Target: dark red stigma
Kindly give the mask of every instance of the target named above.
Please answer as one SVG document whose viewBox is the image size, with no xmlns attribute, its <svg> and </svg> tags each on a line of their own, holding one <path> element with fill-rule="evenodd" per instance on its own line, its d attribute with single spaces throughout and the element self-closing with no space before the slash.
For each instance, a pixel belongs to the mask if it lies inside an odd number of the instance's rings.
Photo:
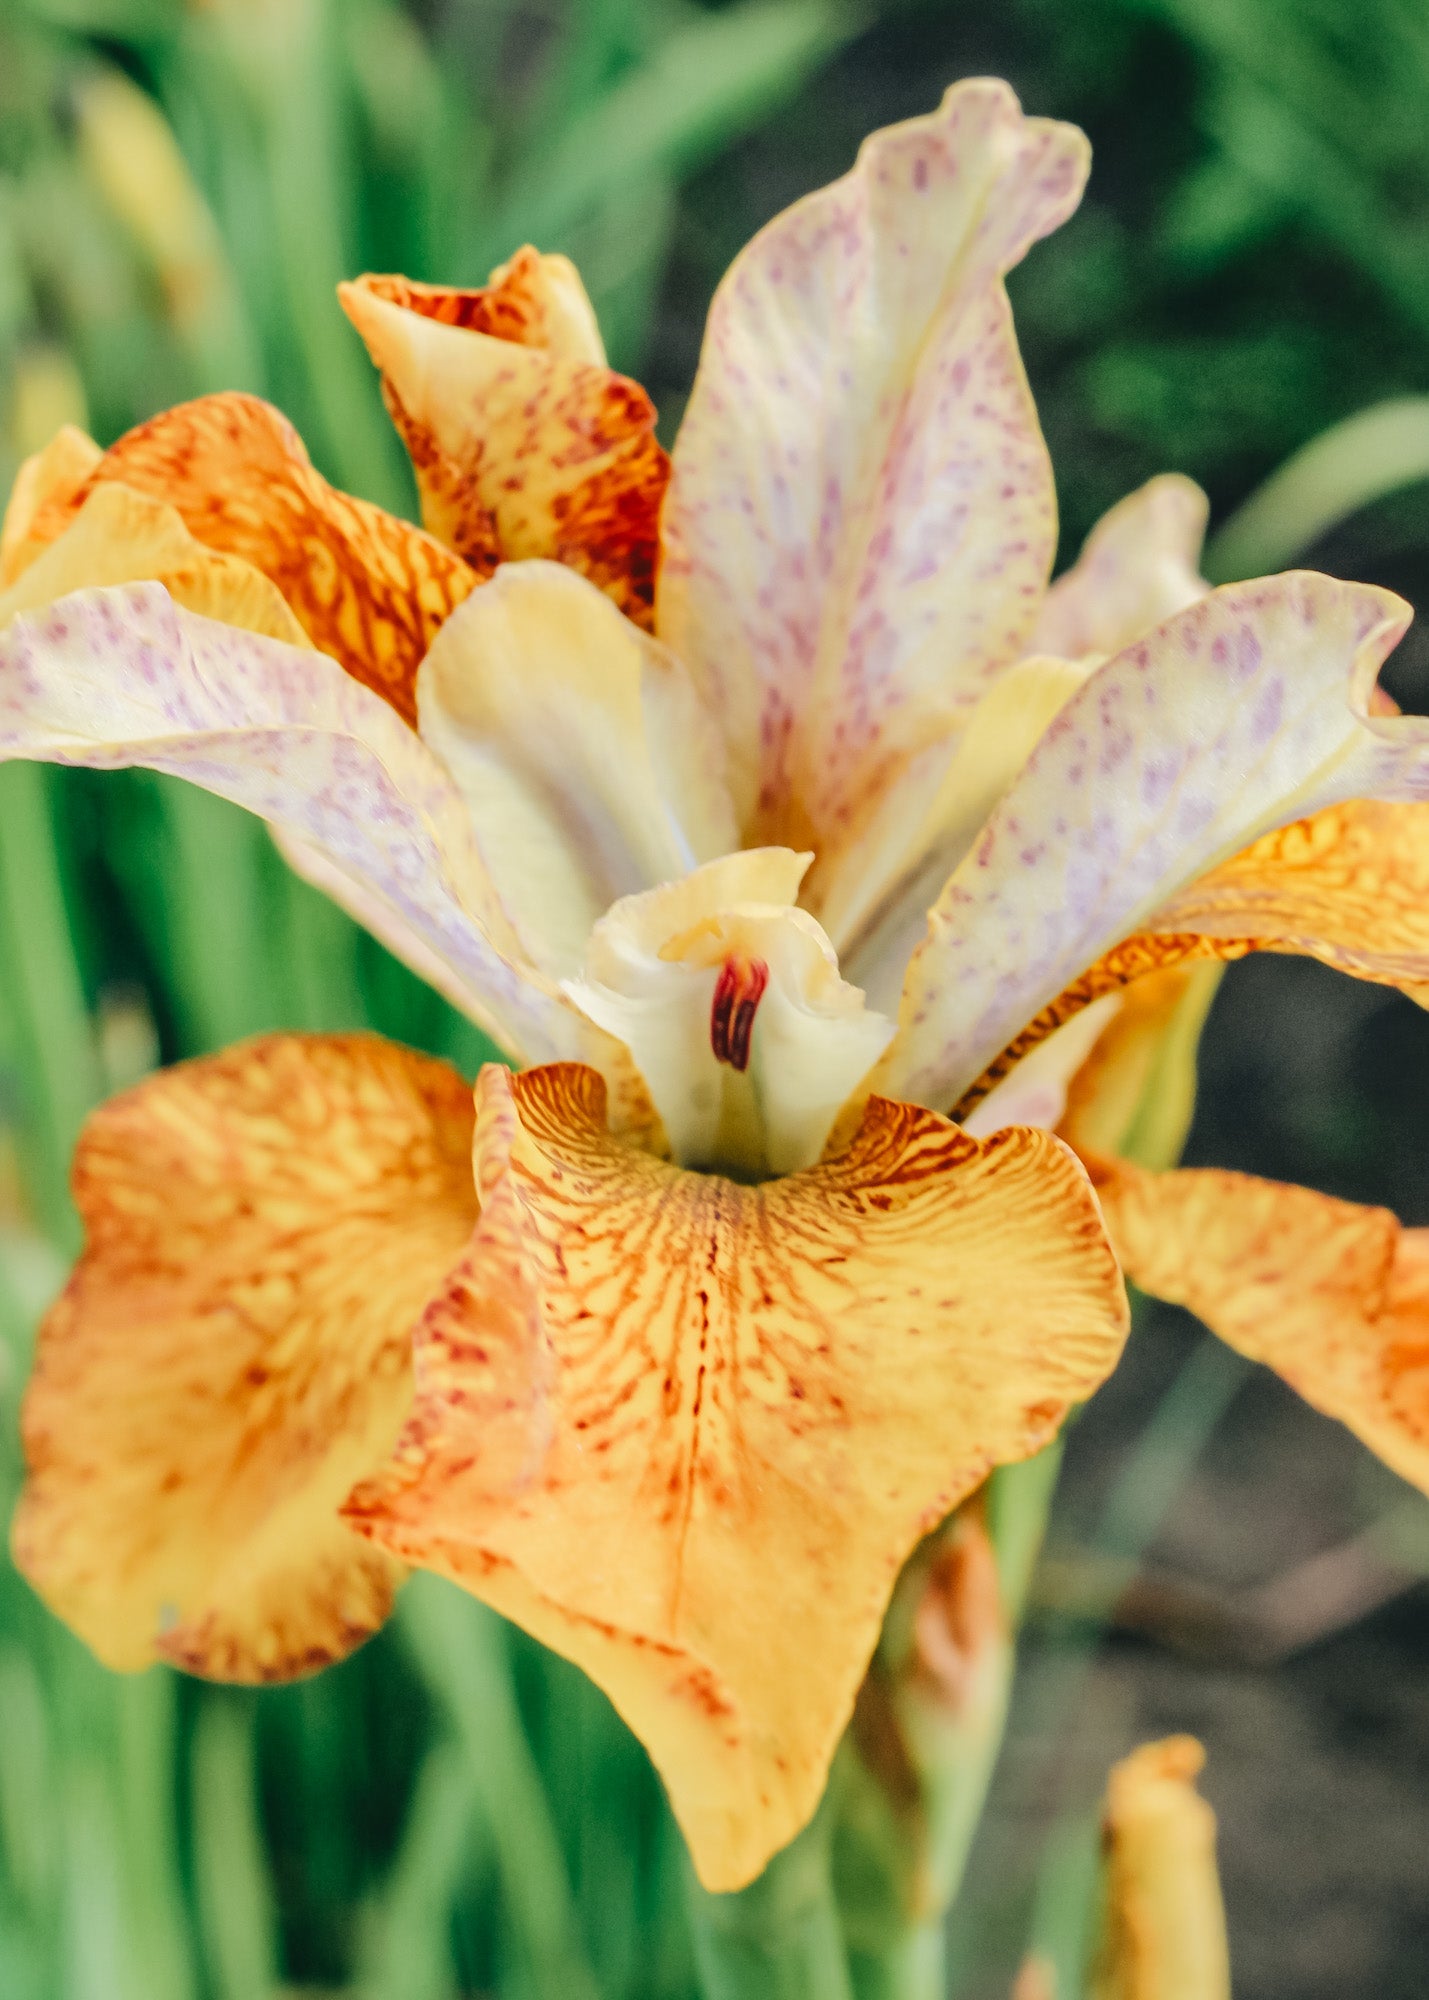
<svg viewBox="0 0 1429 2000">
<path fill-rule="evenodd" d="M 752 1033 L 757 1009 L 768 983 L 769 969 L 765 961 L 732 955 L 723 962 L 714 991 L 710 1022 L 710 1041 L 716 1059 L 740 1072 L 746 1071 L 750 1058 Z"/>
</svg>

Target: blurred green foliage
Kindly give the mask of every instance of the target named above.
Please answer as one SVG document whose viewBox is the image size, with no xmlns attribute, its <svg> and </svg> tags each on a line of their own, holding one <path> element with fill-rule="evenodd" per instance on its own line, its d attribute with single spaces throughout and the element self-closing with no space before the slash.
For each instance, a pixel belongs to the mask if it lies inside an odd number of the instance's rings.
<svg viewBox="0 0 1429 2000">
<path fill-rule="evenodd" d="M 842 170 L 871 126 L 926 108 L 958 73 L 1006 73 L 1032 109 L 1077 118 L 1099 157 L 1086 208 L 1015 277 L 1019 327 L 1059 472 L 1069 540 L 1133 483 L 1168 465 L 1200 477 L 1222 511 L 1325 426 L 1387 395 L 1429 390 L 1429 15 L 1412 0 L 1027 0 L 891 0 L 858 9 L 842 0 L 412 0 L 0 0 L 0 481 L 65 418 L 107 440 L 156 408 L 217 386 L 255 388 L 284 406 L 331 478 L 407 510 L 409 478 L 359 345 L 332 300 L 336 280 L 366 267 L 471 283 L 528 237 L 579 260 L 618 365 L 647 373 L 670 430 L 693 369 L 705 301 L 727 259 L 775 207 Z M 124 1681 L 100 1671 L 7 1569 L 0 1572 L 0 1993 L 8 2000 L 250 2000 L 298 1986 L 396 2000 L 477 1994 L 662 1999 L 694 1991 L 678 1843 L 644 1758 L 583 1678 L 457 1594 L 419 1580 L 387 1634 L 319 1681 L 259 1695 L 203 1688 L 158 1671 Z M 474 1067 L 481 1039 L 282 866 L 260 826 L 216 801 L 138 772 L 102 778 L 9 765 L 0 776 L 0 1498 L 19 1483 L 15 1416 L 34 1318 L 75 1245 L 65 1161 L 87 1107 L 149 1066 L 268 1027 L 374 1027 Z"/>
</svg>

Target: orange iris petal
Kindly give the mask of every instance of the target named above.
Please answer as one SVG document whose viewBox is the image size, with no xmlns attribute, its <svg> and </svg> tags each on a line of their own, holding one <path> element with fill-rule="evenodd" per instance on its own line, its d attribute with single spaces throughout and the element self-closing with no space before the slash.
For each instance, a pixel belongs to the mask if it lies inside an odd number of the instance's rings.
<svg viewBox="0 0 1429 2000">
<path fill-rule="evenodd" d="M 1103 1830 L 1104 1870 L 1103 1936 L 1092 1975 L 1089 2000 L 1230 2000 L 1229 1953 L 1216 1859 L 1216 1819 L 1211 1808 L 1196 1790 L 1195 1781 L 1206 1759 L 1195 1738 L 1180 1736 L 1144 1745 L 1113 1767 L 1108 1783 Z"/>
<path fill-rule="evenodd" d="M 34 553 L 62 532 L 94 484 L 109 479 L 172 504 L 199 542 L 250 563 L 276 585 L 311 640 L 411 721 L 415 718 L 415 673 L 437 630 L 480 580 L 472 569 L 430 535 L 373 505 L 332 488 L 313 467 L 295 430 L 279 412 L 253 396 L 223 392 L 163 412 L 117 441 L 74 495 L 61 492 L 37 510 L 26 538 Z"/>
<path fill-rule="evenodd" d="M 139 1669 L 161 1654 L 200 1674 L 252 1682 L 288 1676 L 340 1658 L 384 1620 L 401 1566 L 343 1526 L 337 1507 L 353 1481 L 385 1459 L 411 1401 L 411 1327 L 459 1254 L 474 1221 L 470 1090 L 446 1067 L 368 1037 L 261 1039 L 152 1078 L 95 1113 L 81 1139 L 73 1171 L 88 1242 L 71 1281 L 45 1322 L 23 1416 L 29 1480 L 14 1526 L 15 1557 L 42 1595 L 112 1667 Z"/>
<path fill-rule="evenodd" d="M 1036 1451 L 1113 1365 L 1124 1337 L 1124 1295 L 1083 1177 L 1055 1139 L 1018 1128 L 980 1144 L 929 1112 L 874 1099 L 849 1150 L 813 1169 L 755 1187 L 677 1169 L 611 1140 L 595 1072 L 564 1064 L 515 1076 L 489 1068 L 479 1082 L 476 1171 L 483 1215 L 464 1262 L 418 1334 L 418 1404 L 390 1466 L 352 1495 L 350 1517 L 399 1556 L 450 1575 L 582 1666 L 610 1695 L 660 1767 L 703 1881 L 724 1890 L 748 1881 L 813 1812 L 900 1565 L 915 1542 L 997 1464 Z"/>
<path fill-rule="evenodd" d="M 603 589 L 626 614 L 648 629 L 652 623 L 659 517 L 670 465 L 654 434 L 655 409 L 641 386 L 607 368 L 572 332 L 572 313 L 559 310 L 543 274 L 554 263 L 527 249 L 483 287 L 468 292 L 372 274 L 341 288 L 342 301 L 383 375 L 384 396 L 414 465 L 427 527 L 484 574 L 506 559 L 552 558 L 573 567 Z M 572 271 L 568 281 L 589 313 Z"/>
<path fill-rule="evenodd" d="M 1400 1475 L 1429 1492 L 1429 1231 L 1403 1229 L 1390 1211 L 1347 1203 L 1304 1188 L 1214 1169 L 1151 1174 L 1127 1162 L 1089 1161 L 1110 1235 L 1128 1277 L 1150 1294 L 1187 1307 L 1236 1350 L 1271 1367 L 1312 1405 L 1345 1424 Z"/>
</svg>

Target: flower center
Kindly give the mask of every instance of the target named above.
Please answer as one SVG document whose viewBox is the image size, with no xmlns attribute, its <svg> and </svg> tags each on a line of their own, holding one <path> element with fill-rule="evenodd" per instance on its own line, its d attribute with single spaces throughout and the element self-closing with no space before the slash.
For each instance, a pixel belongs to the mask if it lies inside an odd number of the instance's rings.
<svg viewBox="0 0 1429 2000">
<path fill-rule="evenodd" d="M 748 1069 L 756 1010 L 769 982 L 769 966 L 764 960 L 732 953 L 725 958 L 715 985 L 710 1014 L 710 1042 L 716 1060 L 742 1073 Z"/>
<path fill-rule="evenodd" d="M 588 1016 L 625 1043 L 646 1082 L 674 1158 L 684 1165 L 750 1182 L 794 1172 L 817 1162 L 840 1109 L 888 1045 L 894 1024 L 865 1008 L 862 994 L 841 979 L 832 945 L 815 920 L 795 901 L 809 858 L 781 848 L 731 853 L 655 890 L 623 898 L 596 924 L 589 941 L 583 974 L 563 989 Z"/>
</svg>

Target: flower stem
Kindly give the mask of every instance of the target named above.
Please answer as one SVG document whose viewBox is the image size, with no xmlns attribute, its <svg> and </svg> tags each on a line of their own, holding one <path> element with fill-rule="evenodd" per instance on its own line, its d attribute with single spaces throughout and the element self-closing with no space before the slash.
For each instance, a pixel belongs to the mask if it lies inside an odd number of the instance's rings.
<svg viewBox="0 0 1429 2000">
<path fill-rule="evenodd" d="M 813 1823 L 771 1862 L 756 1882 L 733 1894 L 713 1894 L 688 1877 L 688 1905 L 698 1971 L 705 2000 L 855 2000 L 833 1888 L 831 1868 L 831 1803 L 828 1797 Z"/>
</svg>

